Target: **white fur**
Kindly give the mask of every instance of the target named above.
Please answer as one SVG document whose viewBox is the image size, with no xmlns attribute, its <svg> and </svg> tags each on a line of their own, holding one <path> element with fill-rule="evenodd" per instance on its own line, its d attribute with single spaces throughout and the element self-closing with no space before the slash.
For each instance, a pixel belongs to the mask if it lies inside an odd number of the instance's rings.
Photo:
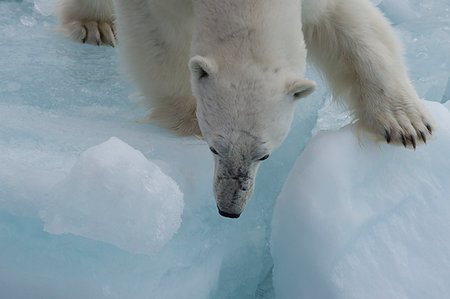
<svg viewBox="0 0 450 299">
<path fill-rule="evenodd" d="M 260 158 L 269 154 L 281 143 L 289 131 L 296 99 L 307 95 L 314 90 L 314 82 L 303 80 L 307 47 L 310 60 L 324 73 L 336 98 L 342 98 L 354 114 L 361 129 L 389 142 L 413 146 L 429 137 L 435 125 L 409 82 L 402 57 L 401 48 L 386 19 L 368 0 L 287 0 L 281 2 L 266 0 L 115 0 L 116 17 L 121 55 L 132 76 L 153 108 L 149 120 L 178 135 L 203 135 L 215 154 L 216 167 L 214 188 L 218 207 L 227 216 L 238 216 L 253 193 L 254 181 Z M 98 23 L 113 19 L 111 2 L 107 0 L 62 0 L 60 18 L 63 28 L 73 28 L 68 23 L 94 21 Z"/>
</svg>

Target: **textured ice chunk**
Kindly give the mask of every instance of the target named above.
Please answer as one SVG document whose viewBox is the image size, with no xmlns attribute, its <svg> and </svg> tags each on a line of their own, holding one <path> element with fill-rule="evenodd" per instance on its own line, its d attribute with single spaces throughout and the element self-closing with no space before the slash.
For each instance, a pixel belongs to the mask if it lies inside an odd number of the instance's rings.
<svg viewBox="0 0 450 299">
<path fill-rule="evenodd" d="M 47 207 L 40 212 L 41 217 L 45 223 L 45 231 L 55 234 L 70 233 L 113 244 L 120 248 L 136 253 L 151 254 L 157 252 L 166 242 L 170 240 L 181 224 L 181 216 L 183 209 L 183 196 L 175 182 L 161 171 L 155 164 L 145 158 L 142 153 L 134 149 L 122 141 L 114 137 L 103 143 L 93 147 L 84 152 L 67 177 L 58 185 L 53 190 Z"/>
<path fill-rule="evenodd" d="M 450 237 L 449 233 L 450 203 L 450 112 L 439 103 L 426 102 L 440 128 L 428 144 L 419 146 L 416 151 L 382 144 L 378 146 L 364 139 L 359 143 L 352 126 L 347 126 L 336 132 L 320 132 L 310 143 L 297 161 L 278 199 L 272 224 L 272 252 L 274 263 L 274 287 L 278 298 L 447 298 L 450 290 L 447 280 L 450 275 Z"/>
<path fill-rule="evenodd" d="M 337 130 L 353 121 L 353 118 L 350 111 L 344 107 L 344 105 L 336 101 L 333 101 L 332 97 L 328 97 L 326 102 L 324 106 L 318 111 L 318 116 L 316 124 L 312 131 L 312 136 L 316 135 L 319 131 L 326 130 Z"/>
</svg>

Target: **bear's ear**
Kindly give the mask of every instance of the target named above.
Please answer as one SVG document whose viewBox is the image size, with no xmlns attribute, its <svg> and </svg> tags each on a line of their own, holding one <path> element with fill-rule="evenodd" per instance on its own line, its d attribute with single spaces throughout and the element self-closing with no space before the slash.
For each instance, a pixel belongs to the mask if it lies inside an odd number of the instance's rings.
<svg viewBox="0 0 450 299">
<path fill-rule="evenodd" d="M 213 59 L 204 57 L 198 55 L 193 57 L 192 57 L 189 62 L 189 67 L 192 74 L 197 79 L 202 79 L 207 77 L 213 74 L 217 71 L 217 66 L 214 60 Z"/>
<path fill-rule="evenodd" d="M 295 100 L 305 97 L 309 95 L 315 90 L 316 86 L 315 82 L 313 81 L 302 79 L 298 79 L 291 81 L 288 83 L 286 88 L 289 95 L 293 96 Z"/>
</svg>

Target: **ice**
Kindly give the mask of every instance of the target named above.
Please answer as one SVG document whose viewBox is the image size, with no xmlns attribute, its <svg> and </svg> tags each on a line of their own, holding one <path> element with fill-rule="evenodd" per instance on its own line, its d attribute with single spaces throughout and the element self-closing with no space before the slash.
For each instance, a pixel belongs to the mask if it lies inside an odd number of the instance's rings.
<svg viewBox="0 0 450 299">
<path fill-rule="evenodd" d="M 450 111 L 450 101 L 449 101 L 445 103 L 444 102 L 444 106 L 448 108 Z"/>
<path fill-rule="evenodd" d="M 447 83 L 444 95 L 441 102 L 444 103 L 449 101 L 450 99 L 450 76 L 447 81 Z"/>
<path fill-rule="evenodd" d="M 412 1 L 408 0 L 385 0 L 383 1 L 378 1 L 378 5 L 385 13 L 389 17 L 390 21 L 396 23 L 396 24 L 404 22 L 413 19 L 417 19 L 420 15 L 418 11 L 414 10 L 411 4 Z"/>
<path fill-rule="evenodd" d="M 55 13 L 58 0 L 35 0 L 34 3 L 34 8 L 40 13 L 45 16 L 47 16 L 51 15 Z M 30 1 L 34 2 L 32 0 Z"/>
<path fill-rule="evenodd" d="M 386 290 L 396 287 L 400 296 L 408 285 L 413 292 L 423 286 L 437 287 L 426 291 L 448 297 L 446 286 L 437 286 L 446 277 L 443 269 L 448 258 L 448 229 L 443 228 L 443 218 L 449 215 L 433 184 L 426 182 L 426 170 L 436 177 L 437 183 L 448 177 L 443 159 L 436 161 L 449 147 L 443 142 L 445 127 L 438 131 L 435 139 L 414 151 L 380 145 L 381 149 L 365 144 L 361 153 L 349 128 L 333 133 L 351 121 L 345 109 L 331 101 L 330 93 L 313 68 L 308 67 L 308 78 L 316 80 L 319 88 L 313 95 L 299 102 L 290 134 L 284 143 L 261 167 L 257 177 L 255 194 L 241 217 L 235 221 L 219 217 L 212 192 L 213 159 L 204 141 L 193 138 L 177 138 L 143 122 L 148 109 L 135 101 L 141 97 L 119 72 L 115 49 L 76 44 L 60 36 L 55 29 L 55 0 L 0 1 L 0 165 L 0 298 L 272 298 L 283 295 L 278 280 L 282 266 L 276 254 L 275 265 L 270 252 L 280 250 L 281 243 L 271 243 L 273 208 L 291 169 L 313 135 L 317 136 L 313 143 L 330 137 L 337 154 L 347 149 L 356 151 L 339 158 L 344 162 L 353 154 L 358 157 L 379 155 L 379 164 L 390 170 L 397 169 L 396 181 L 400 189 L 424 195 L 426 202 L 413 197 L 408 201 L 401 200 L 402 193 L 377 205 L 354 204 L 342 223 L 323 222 L 341 229 L 339 237 L 354 235 L 354 229 L 371 215 L 373 222 L 361 229 L 352 252 L 343 250 L 333 273 L 323 273 L 330 267 L 322 247 L 310 247 L 309 266 L 292 272 L 312 280 L 310 290 L 334 291 L 335 285 L 348 292 L 375 292 L 368 283 L 372 278 L 381 285 L 380 272 L 390 264 L 394 265 L 386 277 L 393 281 Z M 373 0 L 390 19 L 403 42 L 411 79 L 421 98 L 442 103 L 449 99 L 450 5 L 447 0 Z M 176 193 L 172 187 L 152 198 L 141 180 L 146 169 L 151 174 L 148 183 L 159 179 L 178 188 L 185 204 L 163 201 Z M 335 195 L 373 189 L 367 188 L 338 184 L 332 198 L 324 201 L 337 209 L 348 207 L 340 205 L 333 206 Z M 384 178 L 384 174 L 370 168 L 372 161 L 366 161 L 357 168 L 362 178 L 373 177 L 374 182 Z M 408 236 L 422 236 L 422 243 L 406 237 L 399 228 L 390 235 L 382 230 L 396 222 L 414 230 Z M 325 244 L 340 244 L 331 230 L 315 235 Z M 166 207 L 165 228 L 151 221 Z M 390 218 L 382 211 L 401 201 L 396 214 Z M 382 237 L 396 237 L 402 246 L 387 246 Z M 423 168 L 416 173 L 404 162 L 408 159 Z M 397 265 L 410 265 L 411 271 L 403 276 L 394 272 L 406 269 Z M 158 227 L 164 240 L 151 239 Z M 333 277 L 325 287 L 318 277 Z M 334 171 L 327 170 L 316 183 L 323 189 L 322 177 Z M 409 215 L 412 210 L 420 219 L 414 222 Z M 407 284 L 403 279 L 407 276 L 418 282 Z M 108 150 L 114 155 L 105 155 L 106 164 L 99 163 Z M 305 233 L 307 226 L 291 228 Z M 112 157 L 123 155 L 122 164 Z M 352 279 L 356 282 L 353 289 L 347 285 Z M 293 254 L 292 265 L 301 256 Z M 432 107 L 438 118 L 442 111 Z M 364 250 L 370 245 L 380 251 Z M 428 263 L 417 271 L 420 261 Z M 336 140 L 331 136 L 344 136 L 344 140 Z M 116 167 L 121 168 L 119 173 L 109 172 Z M 323 228 L 322 223 L 312 223 L 314 227 Z M 322 211 L 312 209 L 311 217 Z M 111 190 L 102 187 L 108 180 Z M 295 205 L 284 207 L 296 212 Z M 367 266 L 364 273 L 358 263 Z M 133 227 L 130 219 L 140 222 Z M 412 176 L 418 180 L 410 186 Z M 335 215 L 336 222 L 344 216 Z M 90 200 L 80 206 L 84 198 Z M 147 247 L 144 240 L 152 240 Z"/>
<path fill-rule="evenodd" d="M 144 157 L 142 153 L 134 149 L 119 139 L 112 137 L 108 141 L 86 150 L 75 164 L 67 177 L 52 190 L 50 198 L 46 203 L 47 207 L 39 212 L 44 224 L 44 231 L 55 234 L 70 233 L 110 243 L 118 247 L 134 253 L 151 254 L 158 252 L 180 227 L 183 208 L 183 196 L 175 182 L 161 171 L 159 167 Z"/>
<path fill-rule="evenodd" d="M 450 293 L 447 279 L 450 275 L 449 253 L 450 249 L 449 219 L 450 215 L 450 112 L 440 104 L 428 102 L 427 105 L 440 127 L 425 147 L 419 147 L 416 151 L 385 145 L 377 145 L 364 138 L 359 143 L 353 126 L 349 125 L 336 132 L 322 132 L 313 138 L 295 164 L 280 195 L 274 212 L 272 236 L 272 252 L 274 263 L 274 286 L 277 298 L 446 298 Z"/>
<path fill-rule="evenodd" d="M 337 130 L 344 126 L 353 122 L 352 116 L 348 109 L 338 101 L 334 101 L 332 97 L 328 97 L 322 108 L 318 112 L 318 118 L 315 126 L 312 131 L 312 134 L 315 135 L 320 131 L 333 130 Z"/>
<path fill-rule="evenodd" d="M 371 0 L 372 3 L 376 6 L 377 6 L 384 0 Z"/>
<path fill-rule="evenodd" d="M 445 91 L 450 77 L 450 33 L 450 1 L 437 1 L 405 0 L 400 1 L 392 0 L 384 0 L 380 6 L 385 12 L 391 21 L 396 24 L 395 29 L 397 34 L 403 42 L 410 76 L 419 96 L 428 100 L 445 102 L 446 95 Z M 404 1 L 407 5 L 395 8 Z"/>
<path fill-rule="evenodd" d="M 36 25 L 37 22 L 36 21 L 33 17 L 27 16 L 25 15 L 21 17 L 20 20 L 22 24 L 28 27 L 32 27 Z"/>
</svg>

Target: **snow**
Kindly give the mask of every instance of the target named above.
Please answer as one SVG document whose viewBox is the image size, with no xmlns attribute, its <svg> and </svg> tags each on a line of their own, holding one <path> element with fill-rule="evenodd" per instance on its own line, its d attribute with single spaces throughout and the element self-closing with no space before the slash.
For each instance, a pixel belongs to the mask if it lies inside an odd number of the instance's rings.
<svg viewBox="0 0 450 299">
<path fill-rule="evenodd" d="M 0 66 L 0 298 L 208 298 L 299 298 L 301 294 L 313 294 L 327 298 L 378 297 L 389 298 L 446 298 L 450 293 L 446 283 L 449 255 L 448 220 L 450 212 L 444 196 L 448 193 L 450 167 L 448 163 L 450 146 L 448 104 L 427 103 L 441 128 L 429 142 L 415 151 L 384 145 L 377 146 L 364 138 L 359 146 L 345 109 L 331 102 L 329 93 L 316 72 L 309 68 L 308 78 L 316 80 L 320 88 L 312 96 L 299 102 L 290 134 L 281 147 L 259 169 L 254 197 L 238 220 L 221 218 L 218 214 L 212 192 L 213 159 L 205 142 L 194 138 L 177 138 L 145 123 L 146 107 L 138 103 L 140 96 L 119 72 L 115 49 L 76 44 L 62 37 L 55 31 L 54 0 L 0 1 Z M 390 19 L 404 44 L 406 59 L 413 84 L 422 98 L 442 103 L 449 99 L 450 55 L 450 6 L 447 0 L 373 0 Z"/>
<path fill-rule="evenodd" d="M 416 151 L 382 145 L 378 146 L 365 138 L 359 142 L 352 126 L 347 126 L 336 132 L 322 132 L 313 138 L 295 164 L 278 199 L 272 224 L 272 252 L 274 263 L 274 287 L 279 298 L 444 298 L 450 294 L 450 288 L 446 278 L 450 277 L 450 263 L 448 257 L 450 250 L 450 241 L 448 217 L 450 213 L 450 112 L 438 103 L 425 102 L 441 128 L 426 147 L 420 147 Z"/>
</svg>

